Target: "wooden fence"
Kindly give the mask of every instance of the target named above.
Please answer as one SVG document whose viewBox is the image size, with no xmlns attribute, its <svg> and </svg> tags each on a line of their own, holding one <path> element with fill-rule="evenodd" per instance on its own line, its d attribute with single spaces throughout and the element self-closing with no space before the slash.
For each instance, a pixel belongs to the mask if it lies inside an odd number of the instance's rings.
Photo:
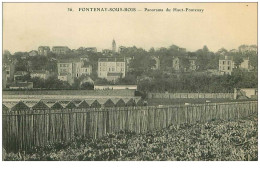
<svg viewBox="0 0 260 178">
<path fill-rule="evenodd" d="M 197 99 L 197 98 L 204 99 L 234 99 L 234 93 L 148 93 L 148 98 L 153 99 L 151 98 L 164 99 L 178 99 L 182 98 Z"/>
<path fill-rule="evenodd" d="M 192 123 L 199 122 L 204 123 L 212 119 L 232 119 L 245 117 L 257 112 L 257 101 L 251 101 L 249 102 L 215 103 L 205 104 L 198 104 L 186 106 L 173 106 L 155 107 L 151 106 L 114 108 L 86 109 L 71 109 L 49 110 L 37 110 L 9 111 L 3 112 L 3 146 L 7 152 L 25 151 L 36 146 L 47 146 L 45 145 L 61 142 L 68 142 L 74 140 L 76 136 L 97 138 L 109 133 L 116 133 L 122 130 L 127 131 L 133 131 L 137 133 L 144 133 L 150 131 L 159 130 L 167 127 L 170 125 L 179 125 L 183 123 Z"/>
</svg>

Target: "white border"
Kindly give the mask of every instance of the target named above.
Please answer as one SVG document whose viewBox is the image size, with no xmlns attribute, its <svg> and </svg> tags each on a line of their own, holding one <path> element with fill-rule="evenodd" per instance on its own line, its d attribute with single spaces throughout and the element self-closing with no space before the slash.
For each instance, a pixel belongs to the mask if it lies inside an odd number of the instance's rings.
<svg viewBox="0 0 260 178">
<path fill-rule="evenodd" d="M 68 162 L 5 162 L 1 161 L 0 165 L 1 171 L 0 170 L 1 177 L 24 177 L 28 178 L 33 177 L 44 177 L 42 178 L 53 177 L 60 178 L 67 177 L 94 177 L 92 178 L 101 177 L 122 177 L 120 178 L 129 177 L 133 178 L 138 177 L 147 178 L 154 177 L 158 178 L 173 177 L 189 177 L 224 178 L 228 177 L 231 178 L 236 177 L 234 178 L 260 177 L 259 165 L 259 161 L 251 162 L 208 162 L 169 162 L 171 161 L 163 162 L 138 162 L 134 161 L 130 162 L 78 162 L 74 161 Z M 205 1 L 183 0 L 177 0 L 173 2 L 203 2 Z M 121 2 L 123 1 L 109 0 L 105 0 L 101 1 L 93 1 L 96 2 Z M 24 2 L 26 1 L 6 0 L 3 2 Z M 246 1 L 240 1 L 230 0 L 228 2 L 248 2 Z M 94 2 L 92 1 L 86 1 L 78 0 L 75 2 Z M 227 2 L 222 0 L 217 1 L 206 1 L 209 2 Z M 67 0 L 63 1 L 58 0 L 54 2 L 71 2 Z M 127 0 L 126 2 L 141 2 L 139 1 Z M 53 1 L 44 0 L 39 2 L 53 2 Z M 157 1 L 140 1 L 143 2 L 159 2 Z M 172 2 L 174 1 L 165 0 L 162 2 Z M 1 8 L 1 23 L 2 21 L 2 6 Z M 2 131 L 0 139 L 2 144 Z M 30 1 L 25 2 L 37 2 L 36 0 Z M 2 129 L 2 124 L 1 122 L 0 127 Z M 254 0 L 252 2 L 259 2 Z M 0 75 L 2 79 L 2 72 Z M 1 29 L 1 35 L 2 33 L 2 27 Z M 2 62 L 0 65 L 2 68 Z M 1 97 L 2 95 L 2 89 L 1 92 Z M 0 150 L 2 151 L 2 146 Z M 1 154 L 0 158 L 2 158 Z M 2 49 L 2 42 L 1 47 Z"/>
</svg>

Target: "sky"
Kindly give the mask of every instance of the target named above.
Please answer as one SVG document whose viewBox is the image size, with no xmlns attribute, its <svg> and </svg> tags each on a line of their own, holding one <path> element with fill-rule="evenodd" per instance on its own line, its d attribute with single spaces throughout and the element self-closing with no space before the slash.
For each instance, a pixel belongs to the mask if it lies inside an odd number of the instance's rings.
<svg viewBox="0 0 260 178">
<path fill-rule="evenodd" d="M 173 44 L 185 48 L 189 51 L 194 51 L 200 49 L 206 44 L 211 51 L 216 51 L 223 47 L 229 50 L 236 48 L 242 44 L 257 44 L 257 3 L 3 3 L 3 49 L 12 52 L 37 50 L 39 46 L 67 46 L 72 49 L 76 49 L 80 47 L 97 47 L 98 51 L 105 49 L 111 49 L 113 37 L 118 46 L 132 46 L 141 47 L 148 50 L 152 47 L 157 48 L 164 47 L 168 47 Z M 79 8 L 120 8 L 136 8 L 136 12 L 93 12 L 79 11 Z M 173 8 L 182 9 L 203 9 L 203 12 L 173 12 Z M 144 8 L 151 9 L 163 9 L 163 12 L 145 11 Z M 74 11 L 67 11 L 70 7 Z M 170 12 L 166 12 L 166 8 L 170 9 Z"/>
</svg>

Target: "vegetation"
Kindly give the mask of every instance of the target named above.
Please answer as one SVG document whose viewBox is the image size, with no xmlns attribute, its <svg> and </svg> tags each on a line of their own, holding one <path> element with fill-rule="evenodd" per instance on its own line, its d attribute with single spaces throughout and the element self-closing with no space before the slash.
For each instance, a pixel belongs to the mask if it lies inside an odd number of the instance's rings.
<svg viewBox="0 0 260 178">
<path fill-rule="evenodd" d="M 257 53 L 253 52 L 247 52 L 245 53 L 229 51 L 223 48 L 216 52 L 215 53 L 209 50 L 207 46 L 203 46 L 203 48 L 193 52 L 187 52 L 186 50 L 175 45 L 171 45 L 168 49 L 164 47 L 157 49 L 152 48 L 147 51 L 141 48 L 134 47 L 128 47 L 124 49 L 119 53 L 113 54 L 113 57 L 129 57 L 131 58 L 125 78 L 121 78 L 115 82 L 110 82 L 105 79 L 99 79 L 97 76 L 97 71 L 98 59 L 102 57 L 107 57 L 104 53 L 89 51 L 83 48 L 80 48 L 76 50 L 71 50 L 68 54 L 55 56 L 57 55 L 51 53 L 47 56 L 28 56 L 28 53 L 18 52 L 14 53 L 12 56 L 17 62 L 15 67 L 16 71 L 20 70 L 24 71 L 41 70 L 47 70 L 53 74 L 57 74 L 57 59 L 68 58 L 76 58 L 85 57 L 89 59 L 88 63 L 93 66 L 93 73 L 89 77 L 96 82 L 94 84 L 137 84 L 141 92 L 163 92 L 167 91 L 172 92 L 232 92 L 235 87 L 247 88 L 257 87 Z M 74 84 L 71 87 L 67 82 L 58 81 L 57 77 L 53 77 L 52 80 L 58 84 L 46 85 L 44 84 L 49 82 L 38 79 L 25 78 L 26 81 L 34 81 L 34 88 L 51 88 L 53 87 L 57 89 L 92 89 L 91 84 L 84 84 L 82 87 L 82 79 L 76 79 Z M 219 60 L 225 56 L 232 56 L 235 64 L 235 69 L 231 76 L 226 75 L 222 76 L 210 76 L 206 69 L 218 69 Z M 241 71 L 238 67 L 241 63 L 248 56 L 250 65 L 254 67 L 252 72 Z M 180 58 L 181 68 L 179 72 L 173 70 L 172 65 L 173 56 Z M 196 72 L 185 70 L 189 68 L 189 59 L 191 58 L 195 59 L 197 68 Z M 153 57 L 159 58 L 160 62 L 160 70 L 150 70 L 155 64 Z M 5 53 L 4 58 L 8 58 L 11 54 Z"/>
<path fill-rule="evenodd" d="M 103 160 L 117 160 L 121 161 L 130 160 L 142 160 L 147 161 L 156 160 L 193 161 L 197 160 L 202 161 L 214 160 L 229 161 L 258 161 L 258 124 L 257 116 L 255 115 L 247 118 L 236 120 L 213 120 L 208 123 L 202 124 L 185 124 L 178 127 L 172 126 L 164 130 L 138 135 L 131 132 L 121 132 L 117 134 L 110 134 L 105 137 L 96 140 L 79 138 L 75 141 L 70 143 L 61 143 L 42 148 L 36 148 L 27 153 L 9 153 L 4 155 L 4 160 L 64 160 L 62 161 L 71 160 L 87 161 L 96 160 L 94 161 Z"/>
<path fill-rule="evenodd" d="M 210 93 L 227 92 L 233 92 L 234 88 L 257 88 L 257 84 L 258 78 L 257 73 L 251 72 L 242 71 L 237 69 L 231 75 L 215 76 L 210 76 L 206 73 L 200 74 L 192 73 L 180 74 L 182 75 L 174 74 L 168 74 L 161 71 L 151 72 L 148 78 L 140 79 L 138 83 L 139 90 L 145 92 L 167 92 L 165 91 L 172 92 L 206 92 Z"/>
</svg>

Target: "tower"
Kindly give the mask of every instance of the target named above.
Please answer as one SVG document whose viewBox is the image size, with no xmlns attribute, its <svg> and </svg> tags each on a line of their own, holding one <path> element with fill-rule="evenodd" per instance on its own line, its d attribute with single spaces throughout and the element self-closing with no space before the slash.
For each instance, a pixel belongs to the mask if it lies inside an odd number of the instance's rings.
<svg viewBox="0 0 260 178">
<path fill-rule="evenodd" d="M 114 52 L 115 54 L 116 50 L 116 43 L 114 39 L 113 38 L 112 45 L 112 52 Z"/>
</svg>

